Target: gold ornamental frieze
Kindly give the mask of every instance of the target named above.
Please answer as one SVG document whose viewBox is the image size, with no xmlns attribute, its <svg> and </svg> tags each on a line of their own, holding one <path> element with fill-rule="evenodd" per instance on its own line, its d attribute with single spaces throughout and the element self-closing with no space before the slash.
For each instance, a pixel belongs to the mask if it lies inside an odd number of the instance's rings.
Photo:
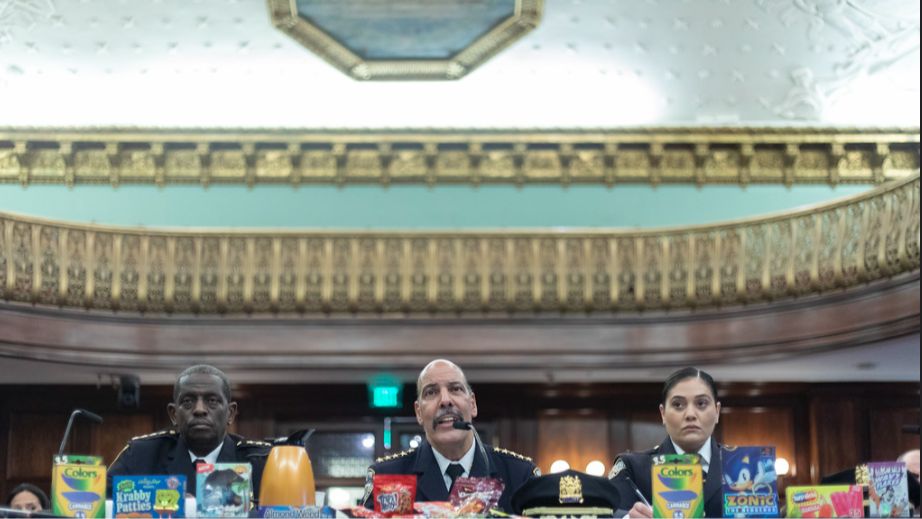
<svg viewBox="0 0 922 519">
<path fill-rule="evenodd" d="M 611 313 L 649 309 L 695 308 L 766 301 L 839 291 L 920 269 L 920 178 L 918 172 L 845 200 L 774 216 L 709 226 L 631 231 L 600 229 L 426 232 L 349 231 L 174 231 L 68 224 L 0 213 L 0 294 L 6 300 L 45 305 L 150 313 L 446 314 L 499 314 L 544 312 Z"/>
<path fill-rule="evenodd" d="M 751 184 L 877 184 L 919 172 L 919 129 L 867 130 L 825 129 L 660 129 L 620 131 L 523 132 L 483 131 L 415 133 L 411 131 L 379 132 L 243 132 L 96 130 L 0 130 L 0 183 L 37 184 L 139 184 L 224 183 L 253 185 L 273 183 L 300 184 L 479 184 L 483 183 L 530 184 L 596 184 L 612 186 L 622 183 Z"/>
</svg>

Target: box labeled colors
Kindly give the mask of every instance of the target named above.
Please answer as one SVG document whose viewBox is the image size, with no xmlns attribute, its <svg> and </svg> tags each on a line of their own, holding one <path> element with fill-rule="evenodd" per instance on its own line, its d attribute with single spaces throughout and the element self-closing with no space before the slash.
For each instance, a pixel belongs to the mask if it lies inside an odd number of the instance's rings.
<svg viewBox="0 0 922 519">
<path fill-rule="evenodd" d="M 52 473 L 52 510 L 55 515 L 66 517 L 91 518 L 104 518 L 105 514 L 106 484 L 106 468 L 100 457 L 94 456 L 61 455 L 54 457 Z"/>
<path fill-rule="evenodd" d="M 699 518 L 704 516 L 703 499 L 703 481 L 702 468 L 700 464 L 666 463 L 652 466 L 653 518 Z"/>
</svg>

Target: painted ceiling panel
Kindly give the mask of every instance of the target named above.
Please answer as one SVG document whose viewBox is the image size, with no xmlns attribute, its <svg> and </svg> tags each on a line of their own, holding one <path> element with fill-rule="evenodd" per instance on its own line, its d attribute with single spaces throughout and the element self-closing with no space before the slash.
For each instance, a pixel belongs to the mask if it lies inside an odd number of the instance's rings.
<svg viewBox="0 0 922 519">
<path fill-rule="evenodd" d="M 297 0 L 298 14 L 322 27 L 333 37 L 358 55 L 368 59 L 447 59 L 455 55 L 492 27 L 514 14 L 515 0 L 484 0 L 460 3 L 452 0 L 429 0 L 422 2 L 411 0 L 383 0 L 352 2 L 353 8 L 343 9 L 343 0 Z"/>
</svg>

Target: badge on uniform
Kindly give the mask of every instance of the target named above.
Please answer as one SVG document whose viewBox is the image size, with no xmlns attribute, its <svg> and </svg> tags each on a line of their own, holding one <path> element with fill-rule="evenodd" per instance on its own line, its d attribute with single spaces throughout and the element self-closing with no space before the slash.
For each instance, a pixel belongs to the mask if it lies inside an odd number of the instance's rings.
<svg viewBox="0 0 922 519">
<path fill-rule="evenodd" d="M 375 470 L 369 467 L 366 475 L 366 479 L 364 487 L 364 495 L 362 501 L 363 505 L 372 494 L 374 489 L 374 480 Z"/>
<path fill-rule="evenodd" d="M 582 483 L 578 476 L 562 476 L 559 483 L 559 502 L 562 504 L 581 504 L 584 500 L 583 498 Z"/>
<path fill-rule="evenodd" d="M 619 457 L 615 462 L 613 466 L 608 475 L 608 479 L 614 479 L 625 467 L 624 461 Z"/>
</svg>

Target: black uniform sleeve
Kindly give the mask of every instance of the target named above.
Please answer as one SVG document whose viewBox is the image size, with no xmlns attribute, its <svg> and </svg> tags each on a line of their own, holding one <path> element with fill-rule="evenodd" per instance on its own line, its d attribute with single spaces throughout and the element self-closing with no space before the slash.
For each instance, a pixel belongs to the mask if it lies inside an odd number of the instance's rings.
<svg viewBox="0 0 922 519">
<path fill-rule="evenodd" d="M 131 443 L 128 443 L 116 457 L 107 470 L 107 478 L 106 487 L 107 497 L 111 499 L 112 491 L 112 482 L 114 476 L 132 475 L 135 472 L 132 467 L 133 452 Z"/>
<path fill-rule="evenodd" d="M 640 501 L 634 490 L 636 483 L 633 486 L 630 482 L 635 480 L 634 469 L 634 465 L 628 457 L 624 456 L 620 456 L 615 459 L 612 469 L 609 474 L 609 479 L 616 490 L 618 495 L 618 509 L 615 513 L 615 517 L 624 517 L 636 502 Z"/>
</svg>

